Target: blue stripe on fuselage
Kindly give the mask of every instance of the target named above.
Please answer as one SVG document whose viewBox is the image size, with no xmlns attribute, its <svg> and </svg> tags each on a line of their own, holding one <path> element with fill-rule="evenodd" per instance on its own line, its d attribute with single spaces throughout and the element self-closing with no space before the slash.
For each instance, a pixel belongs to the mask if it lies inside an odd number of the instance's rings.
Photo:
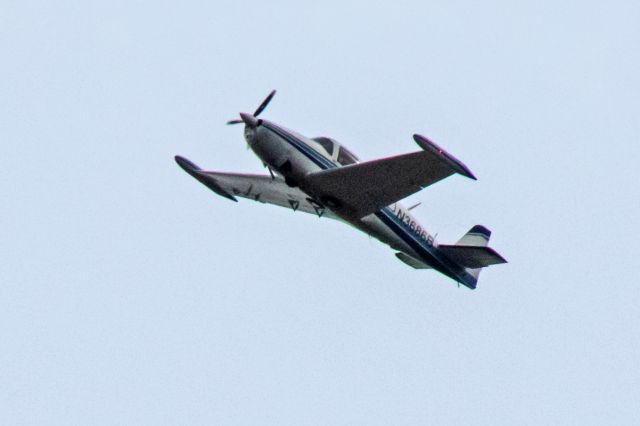
<svg viewBox="0 0 640 426">
<path fill-rule="evenodd" d="M 302 153 L 322 169 L 325 169 L 338 168 L 332 161 L 321 154 L 305 143 L 286 131 L 270 123 L 263 122 L 263 127 L 267 128 L 285 140 L 291 145 Z"/>
<path fill-rule="evenodd" d="M 411 228 L 396 216 L 388 207 L 385 207 L 374 214 L 391 230 L 418 253 L 435 269 L 457 281 L 471 288 L 475 288 L 476 280 L 462 267 L 452 262 L 438 253 L 437 249 L 420 239 L 412 232 Z M 293 135 L 271 123 L 263 122 L 263 126 L 285 140 L 323 170 L 329 169 L 338 168 L 336 164 Z"/>
</svg>

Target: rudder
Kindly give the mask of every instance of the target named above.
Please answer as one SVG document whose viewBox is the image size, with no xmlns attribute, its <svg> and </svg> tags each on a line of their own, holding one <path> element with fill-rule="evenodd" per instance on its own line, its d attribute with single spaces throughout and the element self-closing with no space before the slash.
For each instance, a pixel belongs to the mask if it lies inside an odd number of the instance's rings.
<svg viewBox="0 0 640 426">
<path fill-rule="evenodd" d="M 491 231 L 483 225 L 474 225 L 455 245 L 466 246 L 485 247 L 487 246 L 491 235 Z M 467 272 L 477 280 L 482 269 L 483 268 L 465 268 Z"/>
</svg>

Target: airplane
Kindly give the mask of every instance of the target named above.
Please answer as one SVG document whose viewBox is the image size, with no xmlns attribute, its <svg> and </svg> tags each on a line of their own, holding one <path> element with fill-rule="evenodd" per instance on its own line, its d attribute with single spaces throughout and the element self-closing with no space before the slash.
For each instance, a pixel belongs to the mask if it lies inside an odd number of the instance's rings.
<svg viewBox="0 0 640 426">
<path fill-rule="evenodd" d="M 205 171 L 184 157 L 175 156 L 176 163 L 190 175 L 217 194 L 233 201 L 239 197 L 337 220 L 347 223 L 390 246 L 400 261 L 415 269 L 433 269 L 471 289 L 476 288 L 481 268 L 506 262 L 505 258 L 487 245 L 492 231 L 481 225 L 474 225 L 455 245 L 437 244 L 432 236 L 409 213 L 416 205 L 406 208 L 400 204 L 400 200 L 455 173 L 474 180 L 477 179 L 463 163 L 427 138 L 418 134 L 412 135 L 421 151 L 369 161 L 361 161 L 343 145 L 328 137 L 309 138 L 270 121 L 258 117 L 272 100 L 277 91 L 273 90 L 252 114 L 241 112 L 240 118 L 228 121 L 229 125 L 244 124 L 244 136 L 249 148 L 255 153 L 269 171 L 268 175 L 245 174 Z"/>
</svg>

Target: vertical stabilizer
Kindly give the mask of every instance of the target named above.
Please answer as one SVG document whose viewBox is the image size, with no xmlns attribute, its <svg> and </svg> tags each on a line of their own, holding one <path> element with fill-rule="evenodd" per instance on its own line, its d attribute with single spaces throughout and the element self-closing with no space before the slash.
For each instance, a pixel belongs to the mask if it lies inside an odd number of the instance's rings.
<svg viewBox="0 0 640 426">
<path fill-rule="evenodd" d="M 477 246 L 486 247 L 488 244 L 491 235 L 491 231 L 485 227 L 481 225 L 475 225 L 456 243 L 457 245 L 470 246 Z M 467 272 L 471 275 L 477 280 L 480 272 L 482 268 L 473 269 L 471 268 L 466 268 Z"/>
<path fill-rule="evenodd" d="M 457 245 L 472 246 L 483 247 L 487 246 L 491 235 L 491 231 L 485 227 L 481 225 L 475 225 L 455 244 Z"/>
</svg>

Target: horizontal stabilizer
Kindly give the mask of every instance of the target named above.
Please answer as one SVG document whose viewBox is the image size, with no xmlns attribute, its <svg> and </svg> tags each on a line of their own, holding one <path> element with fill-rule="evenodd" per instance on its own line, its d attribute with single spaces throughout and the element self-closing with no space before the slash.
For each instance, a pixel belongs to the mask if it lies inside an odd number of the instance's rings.
<svg viewBox="0 0 640 426">
<path fill-rule="evenodd" d="M 403 262 L 408 265 L 415 269 L 431 269 L 431 267 L 425 263 L 406 254 L 402 252 L 398 252 L 397 254 L 396 252 L 396 257 Z"/>
<path fill-rule="evenodd" d="M 503 257 L 490 247 L 459 245 L 439 245 L 438 248 L 444 255 L 456 263 L 466 268 L 476 269 L 507 262 Z"/>
</svg>

